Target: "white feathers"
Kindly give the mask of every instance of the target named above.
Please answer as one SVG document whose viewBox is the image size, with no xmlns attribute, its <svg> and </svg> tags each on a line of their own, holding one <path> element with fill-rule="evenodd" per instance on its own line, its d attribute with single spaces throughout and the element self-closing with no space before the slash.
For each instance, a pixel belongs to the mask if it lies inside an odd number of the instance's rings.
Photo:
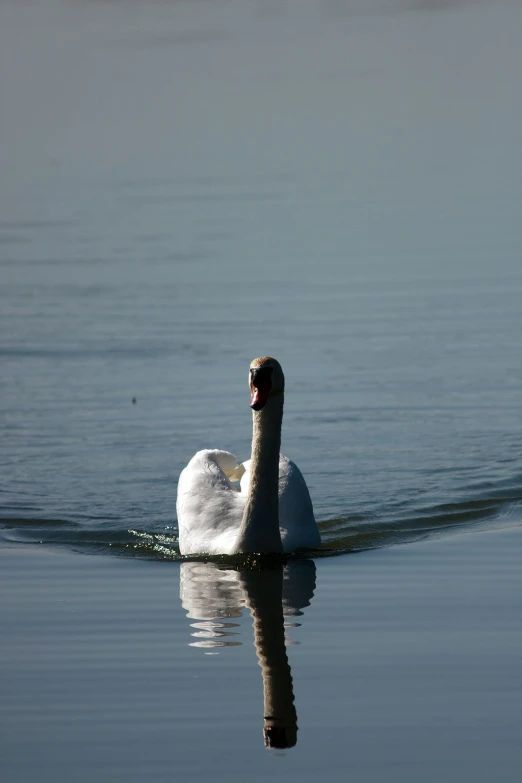
<svg viewBox="0 0 522 783">
<path fill-rule="evenodd" d="M 235 456 L 228 452 L 217 450 L 204 450 L 196 453 L 179 477 L 177 505 L 180 550 L 182 554 L 233 554 L 241 522 L 250 484 L 250 460 L 239 466 Z M 280 454 L 279 463 L 279 521 L 282 544 L 285 552 L 320 547 L 320 539 L 307 486 L 303 477 L 296 464 Z M 240 484 L 230 481 L 241 476 Z"/>
</svg>

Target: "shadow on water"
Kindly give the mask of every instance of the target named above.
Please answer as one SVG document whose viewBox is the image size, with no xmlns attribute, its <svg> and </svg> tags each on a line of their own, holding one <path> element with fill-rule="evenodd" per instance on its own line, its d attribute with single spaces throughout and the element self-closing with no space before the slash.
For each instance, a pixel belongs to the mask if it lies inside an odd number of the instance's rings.
<svg viewBox="0 0 522 783">
<path fill-rule="evenodd" d="M 297 741 L 297 715 L 294 700 L 293 683 L 286 648 L 289 642 L 285 635 L 285 628 L 298 625 L 286 619 L 302 615 L 302 610 L 312 602 L 316 584 L 316 568 L 313 560 L 292 560 L 285 563 L 278 559 L 264 559 L 232 568 L 210 562 L 183 562 L 180 568 L 180 599 L 193 628 L 191 646 L 207 650 L 220 647 L 237 646 L 243 644 L 238 639 L 238 623 L 233 619 L 241 617 L 244 609 L 249 609 L 253 620 L 255 648 L 263 679 L 263 701 L 264 739 L 266 747 L 280 749 L 293 747 Z"/>
</svg>

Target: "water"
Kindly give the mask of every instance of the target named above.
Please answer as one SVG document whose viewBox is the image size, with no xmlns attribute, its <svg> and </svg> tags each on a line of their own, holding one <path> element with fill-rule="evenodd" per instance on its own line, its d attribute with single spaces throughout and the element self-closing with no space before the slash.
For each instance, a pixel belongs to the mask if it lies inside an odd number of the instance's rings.
<svg viewBox="0 0 522 783">
<path fill-rule="evenodd" d="M 518 4 L 340 3 L 115 4 L 48 2 L 4 5 L 2 10 L 3 96 L 2 192 L 0 233 L 2 397 L 2 535 L 8 540 L 164 556 L 176 555 L 175 479 L 193 453 L 203 447 L 226 448 L 243 460 L 249 456 L 251 429 L 246 372 L 252 357 L 269 353 L 280 359 L 288 380 L 282 449 L 299 464 L 308 482 L 327 552 L 347 551 L 509 514 L 522 497 L 520 390 L 521 259 L 521 162 L 516 127 L 520 127 Z"/>
<path fill-rule="evenodd" d="M 2 649 L 0 712 L 3 778 L 7 783 L 41 781 L 169 781 L 173 779 L 201 781 L 344 781 L 463 781 L 515 783 L 520 778 L 520 653 L 521 529 L 461 536 L 341 557 L 292 562 L 277 603 L 275 572 L 250 571 L 242 575 L 210 564 L 56 554 L 36 549 L 0 550 L 1 603 Z M 288 739 L 297 743 L 287 750 L 265 749 L 267 707 L 272 663 L 280 721 L 286 720 Z M 257 612 L 255 642 L 247 604 Z M 290 735 L 291 722 L 297 720 L 298 731 Z"/>
<path fill-rule="evenodd" d="M 425 0 L 102 2 L 91 0 L 4 0 L 0 9 L 0 427 L 0 575 L 7 600 L 0 608 L 7 641 L 0 672 L 7 780 L 99 780 L 194 779 L 261 780 L 383 780 L 519 780 L 519 536 L 508 530 L 503 538 L 452 535 L 520 526 L 522 502 L 521 444 L 522 203 L 520 3 Z M 309 487 L 324 544 L 313 560 L 291 560 L 274 587 L 274 573 L 180 559 L 175 508 L 177 476 L 197 449 L 222 448 L 248 459 L 252 427 L 247 376 L 250 359 L 268 353 L 279 359 L 287 376 L 282 450 L 300 466 Z M 266 754 L 262 734 L 273 672 L 279 681 L 290 740 L 294 702 L 299 731 L 295 749 Z M 256 597 L 257 577 L 277 593 L 264 607 Z M 253 641 L 249 608 L 258 623 Z"/>
</svg>

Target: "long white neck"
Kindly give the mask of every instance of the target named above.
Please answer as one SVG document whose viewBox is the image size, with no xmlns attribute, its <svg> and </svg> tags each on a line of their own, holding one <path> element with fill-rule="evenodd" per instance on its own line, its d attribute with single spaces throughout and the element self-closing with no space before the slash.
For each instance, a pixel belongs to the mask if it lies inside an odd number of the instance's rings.
<svg viewBox="0 0 522 783">
<path fill-rule="evenodd" d="M 249 491 L 236 546 L 236 553 L 278 553 L 283 552 L 279 527 L 279 505 L 278 501 L 279 461 L 284 398 L 284 394 L 280 393 L 270 398 L 262 411 L 253 411 L 253 430 L 250 485 Z"/>
</svg>

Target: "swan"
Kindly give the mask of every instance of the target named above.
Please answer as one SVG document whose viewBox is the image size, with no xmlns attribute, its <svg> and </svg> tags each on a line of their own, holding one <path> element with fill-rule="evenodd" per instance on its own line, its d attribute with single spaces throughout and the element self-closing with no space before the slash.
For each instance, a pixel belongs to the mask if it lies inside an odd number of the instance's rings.
<svg viewBox="0 0 522 783">
<path fill-rule="evenodd" d="M 249 376 L 253 414 L 253 433 L 251 459 L 240 465 L 234 455 L 227 451 L 207 449 L 197 452 L 180 474 L 176 506 L 179 529 L 179 547 L 182 555 L 221 554 L 279 553 L 319 547 L 321 542 L 307 485 L 299 469 L 291 460 L 280 454 L 281 433 L 284 397 L 284 376 L 280 363 L 273 358 L 265 356 L 253 360 L 250 365 Z"/>
</svg>

